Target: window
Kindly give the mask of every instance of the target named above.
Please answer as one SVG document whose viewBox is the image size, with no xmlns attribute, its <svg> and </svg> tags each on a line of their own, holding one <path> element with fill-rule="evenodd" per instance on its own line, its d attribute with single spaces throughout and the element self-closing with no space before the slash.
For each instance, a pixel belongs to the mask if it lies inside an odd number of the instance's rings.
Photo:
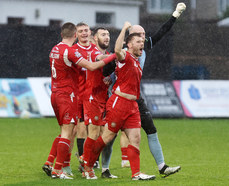
<svg viewBox="0 0 229 186">
<path fill-rule="evenodd" d="M 147 8 L 149 13 L 163 14 L 167 14 L 172 12 L 173 8 L 173 0 L 147 0 Z"/>
<path fill-rule="evenodd" d="M 49 26 L 54 27 L 61 27 L 62 23 L 62 21 L 60 20 L 49 20 Z"/>
<path fill-rule="evenodd" d="M 219 3 L 218 6 L 218 13 L 221 17 L 223 14 L 229 6 L 229 0 L 219 0 L 218 3 Z"/>
<path fill-rule="evenodd" d="M 191 7 L 192 9 L 196 9 L 196 0 L 191 0 Z"/>
<path fill-rule="evenodd" d="M 101 25 L 114 25 L 114 14 L 112 13 L 96 12 L 96 24 Z"/>
<path fill-rule="evenodd" d="M 8 24 L 13 25 L 23 25 L 24 21 L 24 18 L 12 17 L 8 17 Z"/>
</svg>

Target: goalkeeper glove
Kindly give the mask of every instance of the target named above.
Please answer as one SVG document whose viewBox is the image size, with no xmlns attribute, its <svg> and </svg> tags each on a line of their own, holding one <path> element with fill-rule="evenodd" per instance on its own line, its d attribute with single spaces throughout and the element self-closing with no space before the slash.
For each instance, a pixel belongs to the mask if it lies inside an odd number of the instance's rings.
<svg viewBox="0 0 229 186">
<path fill-rule="evenodd" d="M 176 7 L 176 9 L 173 13 L 172 16 L 176 18 L 178 18 L 186 8 L 186 5 L 183 3 L 178 3 Z"/>
</svg>

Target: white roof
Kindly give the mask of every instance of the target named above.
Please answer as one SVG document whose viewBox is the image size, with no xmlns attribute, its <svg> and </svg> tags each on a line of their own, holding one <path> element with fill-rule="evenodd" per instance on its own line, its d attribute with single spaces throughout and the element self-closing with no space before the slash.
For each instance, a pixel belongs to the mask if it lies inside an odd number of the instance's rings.
<svg viewBox="0 0 229 186">
<path fill-rule="evenodd" d="M 128 5 L 132 5 L 136 6 L 136 5 L 138 6 L 142 4 L 142 0 L 17 0 L 20 1 L 45 1 L 62 2 L 60 1 L 65 2 L 73 2 L 88 3 L 95 3 L 100 4 L 104 3 L 109 4 L 115 4 L 124 5 L 122 4 Z"/>
</svg>

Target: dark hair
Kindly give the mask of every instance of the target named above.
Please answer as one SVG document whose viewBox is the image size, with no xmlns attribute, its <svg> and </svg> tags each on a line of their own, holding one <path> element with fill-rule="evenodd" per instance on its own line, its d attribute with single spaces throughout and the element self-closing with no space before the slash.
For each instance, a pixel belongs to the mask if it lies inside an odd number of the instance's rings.
<svg viewBox="0 0 229 186">
<path fill-rule="evenodd" d="M 107 30 L 108 32 L 108 29 L 104 27 L 98 27 L 94 29 L 93 32 L 93 36 L 97 34 L 98 30 Z"/>
<path fill-rule="evenodd" d="M 139 33 L 133 33 L 131 34 L 126 37 L 126 45 L 134 38 L 132 37 L 138 36 L 136 37 L 141 37 L 141 34 Z"/>
<path fill-rule="evenodd" d="M 72 22 L 68 22 L 64 24 L 61 28 L 61 34 L 62 38 L 68 38 L 73 37 L 76 31 L 76 29 L 75 24 L 71 23 Z"/>
</svg>

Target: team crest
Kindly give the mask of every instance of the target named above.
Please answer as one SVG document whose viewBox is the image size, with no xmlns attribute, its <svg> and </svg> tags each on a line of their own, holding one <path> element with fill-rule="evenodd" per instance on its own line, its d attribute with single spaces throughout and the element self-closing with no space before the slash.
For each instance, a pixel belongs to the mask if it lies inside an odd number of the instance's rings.
<svg viewBox="0 0 229 186">
<path fill-rule="evenodd" d="M 75 56 L 79 58 L 80 56 L 81 58 L 81 55 L 77 50 L 75 53 Z"/>
<path fill-rule="evenodd" d="M 84 118 L 85 120 L 89 120 L 89 118 L 87 114 L 84 114 Z"/>
<path fill-rule="evenodd" d="M 95 54 L 101 54 L 101 52 L 100 51 L 96 51 Z"/>
<path fill-rule="evenodd" d="M 70 118 L 69 113 L 65 113 L 64 119 L 69 120 Z"/>
<path fill-rule="evenodd" d="M 112 122 L 111 125 L 112 128 L 115 128 L 116 127 L 116 123 L 114 122 Z"/>
</svg>

